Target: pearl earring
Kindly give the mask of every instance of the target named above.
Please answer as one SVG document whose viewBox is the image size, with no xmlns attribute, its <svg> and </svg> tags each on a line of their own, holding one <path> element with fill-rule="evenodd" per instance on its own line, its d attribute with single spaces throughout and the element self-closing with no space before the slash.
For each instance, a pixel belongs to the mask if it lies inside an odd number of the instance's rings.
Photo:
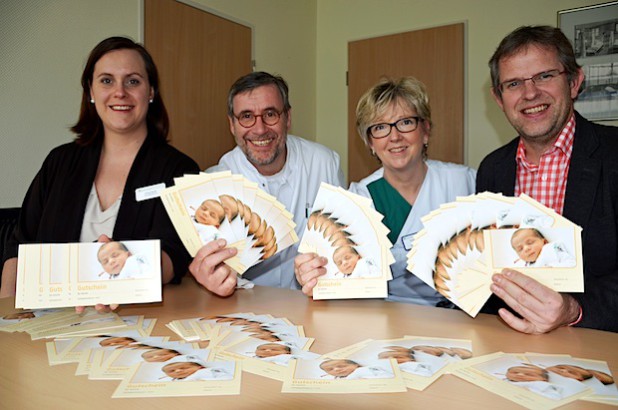
<svg viewBox="0 0 618 410">
<path fill-rule="evenodd" d="M 149 99 L 149 103 L 152 104 L 153 103 L 153 99 Z"/>
<path fill-rule="evenodd" d="M 91 104 L 94 104 L 95 102 L 93 98 L 91 98 L 90 101 Z"/>
</svg>

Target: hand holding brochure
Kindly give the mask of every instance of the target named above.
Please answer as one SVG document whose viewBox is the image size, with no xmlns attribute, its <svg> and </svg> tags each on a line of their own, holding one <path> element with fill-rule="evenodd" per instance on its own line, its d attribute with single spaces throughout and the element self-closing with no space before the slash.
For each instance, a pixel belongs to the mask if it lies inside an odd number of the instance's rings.
<svg viewBox="0 0 618 410">
<path fill-rule="evenodd" d="M 162 300 L 161 287 L 160 244 L 159 240 L 137 241 L 52 244 L 25 244 L 19 246 L 16 292 L 16 308 L 44 308 L 78 306 L 88 306 L 96 304 L 116 304 L 158 302 Z"/>
</svg>

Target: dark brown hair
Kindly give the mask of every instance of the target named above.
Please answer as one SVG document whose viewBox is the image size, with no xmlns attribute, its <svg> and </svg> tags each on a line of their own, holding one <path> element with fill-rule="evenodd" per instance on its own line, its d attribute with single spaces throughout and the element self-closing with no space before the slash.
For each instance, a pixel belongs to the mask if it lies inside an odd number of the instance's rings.
<svg viewBox="0 0 618 410">
<path fill-rule="evenodd" d="M 90 92 L 95 65 L 104 55 L 112 51 L 125 49 L 137 51 L 143 59 L 149 83 L 154 92 L 153 102 L 149 104 L 146 120 L 148 128 L 149 137 L 161 142 L 166 142 L 169 130 L 169 119 L 159 89 L 159 78 L 156 66 L 151 56 L 143 46 L 126 37 L 109 37 L 98 44 L 91 52 L 85 65 L 81 79 L 81 83 L 83 91 L 79 118 L 77 122 L 70 130 L 77 134 L 76 142 L 81 145 L 89 145 L 98 140 L 103 138 L 103 125 L 94 105 L 90 102 L 91 96 Z"/>
<path fill-rule="evenodd" d="M 531 45 L 534 45 L 555 50 L 560 62 L 564 67 L 568 81 L 571 83 L 577 76 L 581 66 L 577 63 L 571 43 L 559 28 L 548 26 L 521 26 L 509 34 L 502 40 L 489 61 L 489 65 L 491 74 L 492 85 L 496 95 L 501 96 L 501 92 L 499 88 L 500 81 L 499 64 L 500 60 L 511 56 Z"/>
<path fill-rule="evenodd" d="M 284 112 L 287 113 L 291 108 L 289 100 L 289 90 L 286 81 L 280 76 L 275 76 L 265 72 L 252 72 L 237 79 L 230 89 L 228 95 L 228 117 L 234 117 L 233 104 L 233 100 L 236 95 L 250 91 L 262 86 L 273 85 L 276 87 L 279 92 L 284 105 Z"/>
</svg>

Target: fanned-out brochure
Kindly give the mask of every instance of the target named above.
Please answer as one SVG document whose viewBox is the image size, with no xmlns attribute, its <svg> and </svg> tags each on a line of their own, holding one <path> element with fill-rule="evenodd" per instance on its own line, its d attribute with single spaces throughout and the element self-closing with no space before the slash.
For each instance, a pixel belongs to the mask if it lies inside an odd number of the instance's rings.
<svg viewBox="0 0 618 410">
<path fill-rule="evenodd" d="M 490 193 L 458 198 L 456 202 L 446 204 L 422 218 L 424 228 L 415 235 L 412 249 L 408 254 L 407 269 L 470 315 L 475 317 L 492 293 L 490 289 L 492 275 L 508 268 L 516 269 L 557 292 L 584 292 L 581 235 L 582 228 L 524 194 L 517 198 Z"/>
<path fill-rule="evenodd" d="M 299 253 L 315 253 L 327 259 L 326 274 L 320 277 L 313 291 L 313 299 L 384 298 L 388 295 L 387 283 L 392 277 L 390 266 L 395 261 L 390 250 L 392 246 L 387 237 L 389 231 L 382 223 L 383 216 L 372 207 L 370 199 L 354 194 L 341 188 L 322 183 L 317 195 L 299 246 Z"/>
<path fill-rule="evenodd" d="M 161 194 L 162 201 L 179 236 L 189 253 L 194 257 L 202 246 L 214 240 L 221 238 L 227 240 L 227 246 L 238 249 L 238 254 L 224 262 L 241 275 L 249 268 L 269 258 L 297 242 L 298 238 L 294 230 L 293 215 L 274 197 L 259 189 L 256 184 L 239 175 L 232 175 L 229 171 L 210 174 L 189 175 L 175 179 L 175 186 L 165 189 Z"/>
</svg>

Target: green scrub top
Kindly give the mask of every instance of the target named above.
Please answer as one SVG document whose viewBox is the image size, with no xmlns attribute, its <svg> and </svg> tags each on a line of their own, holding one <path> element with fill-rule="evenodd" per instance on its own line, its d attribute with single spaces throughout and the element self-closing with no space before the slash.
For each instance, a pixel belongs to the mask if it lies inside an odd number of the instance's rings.
<svg viewBox="0 0 618 410">
<path fill-rule="evenodd" d="M 410 212 L 412 207 L 400 193 L 383 178 L 381 178 L 366 185 L 372 198 L 376 210 L 384 216 L 383 222 L 386 227 L 390 229 L 388 236 L 389 240 L 394 244 L 399 236 Z"/>
</svg>

